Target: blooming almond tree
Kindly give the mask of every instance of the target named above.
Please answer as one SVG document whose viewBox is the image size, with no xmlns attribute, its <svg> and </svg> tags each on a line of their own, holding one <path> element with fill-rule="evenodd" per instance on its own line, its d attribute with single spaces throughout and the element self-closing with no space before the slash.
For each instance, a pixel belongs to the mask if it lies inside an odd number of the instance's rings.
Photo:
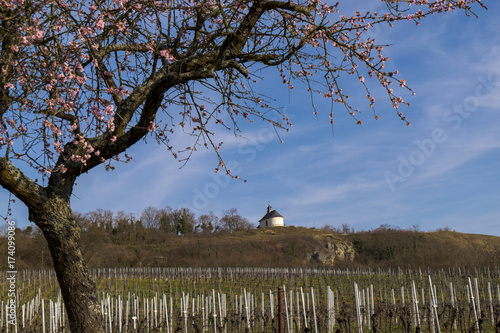
<svg viewBox="0 0 500 333">
<path fill-rule="evenodd" d="M 180 161 L 187 161 L 193 152 L 204 147 L 214 150 L 220 160 L 217 169 L 237 178 L 225 166 L 219 154 L 220 142 L 215 141 L 215 133 L 225 129 L 238 133 L 242 121 L 266 120 L 277 128 L 288 128 L 290 121 L 273 106 L 272 100 L 253 88 L 261 73 L 271 73 L 266 68 L 274 69 L 285 85 L 307 89 L 314 98 L 327 98 L 344 109 L 360 124 L 360 108 L 374 109 L 374 99 L 367 85 L 370 81 L 381 85 L 395 108 L 396 115 L 409 124 L 399 108 L 405 102 L 393 89 L 409 89 L 397 73 L 384 69 L 388 58 L 383 55 L 383 48 L 366 32 L 374 25 L 392 25 L 409 20 L 416 24 L 429 15 L 459 9 L 474 16 L 473 7 L 485 6 L 478 0 L 382 0 L 383 12 L 352 11 L 343 13 L 341 4 L 317 0 L 231 1 L 207 0 L 0 0 L 0 184 L 28 206 L 30 219 L 41 229 L 48 243 L 73 332 L 98 332 L 103 330 L 95 285 L 91 279 L 80 249 L 80 227 L 72 216 L 70 204 L 72 191 L 78 177 L 99 165 L 111 170 L 117 161 L 128 161 L 127 149 L 142 139 L 150 137 L 165 145 L 165 149 Z M 354 106 L 340 84 L 348 76 L 355 78 L 366 93 L 366 101 Z M 170 141 L 176 131 L 185 132 L 193 142 L 187 147 L 174 147 Z M 333 124 L 333 108 L 329 118 Z"/>
</svg>

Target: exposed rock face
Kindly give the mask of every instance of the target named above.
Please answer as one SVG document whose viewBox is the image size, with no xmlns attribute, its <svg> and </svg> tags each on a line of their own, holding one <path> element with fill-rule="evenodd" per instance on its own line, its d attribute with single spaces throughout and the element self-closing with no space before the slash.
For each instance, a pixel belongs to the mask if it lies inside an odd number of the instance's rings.
<svg viewBox="0 0 500 333">
<path fill-rule="evenodd" d="M 344 260 L 353 261 L 355 257 L 355 251 L 353 246 L 351 242 L 339 240 L 327 239 L 324 247 L 319 249 L 315 249 L 310 259 L 311 262 L 319 264 L 323 266 L 333 266 L 335 262 L 339 260 L 344 261 Z"/>
</svg>

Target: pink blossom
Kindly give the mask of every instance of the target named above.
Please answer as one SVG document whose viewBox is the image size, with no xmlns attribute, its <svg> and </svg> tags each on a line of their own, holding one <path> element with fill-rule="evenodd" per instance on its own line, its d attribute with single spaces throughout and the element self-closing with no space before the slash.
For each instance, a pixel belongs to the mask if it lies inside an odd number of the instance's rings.
<svg viewBox="0 0 500 333">
<path fill-rule="evenodd" d="M 104 20 L 103 22 L 102 18 L 98 18 L 95 23 L 95 25 L 99 30 L 103 30 L 105 25 Z"/>
<path fill-rule="evenodd" d="M 70 68 L 68 64 L 66 63 L 68 62 L 64 62 L 61 67 L 63 71 L 63 72 L 67 73 L 70 72 Z"/>
<path fill-rule="evenodd" d="M 123 32 L 126 28 L 126 27 L 124 23 L 120 21 L 120 22 L 117 23 L 116 26 L 120 32 Z"/>
<path fill-rule="evenodd" d="M 91 108 L 91 113 L 96 116 L 99 115 L 100 115 L 99 106 L 97 105 L 93 105 Z"/>
<path fill-rule="evenodd" d="M 107 124 L 107 129 L 111 132 L 113 132 L 115 129 L 114 120 L 113 116 L 112 118 L 108 119 Z"/>
<path fill-rule="evenodd" d="M 152 132 L 156 131 L 156 127 L 157 127 L 154 121 L 151 121 L 149 126 L 148 127 L 148 131 L 154 131 Z"/>
<path fill-rule="evenodd" d="M 87 35 L 91 34 L 92 30 L 90 28 L 82 27 L 79 30 L 79 34 L 83 37 L 87 36 Z"/>
<path fill-rule="evenodd" d="M 36 29 L 35 32 L 34 37 L 36 40 L 40 40 L 43 39 L 44 34 L 42 30 Z"/>
<path fill-rule="evenodd" d="M 65 173 L 67 172 L 67 168 L 63 165 L 65 164 L 60 164 L 58 167 L 58 171 L 64 174 Z"/>
<path fill-rule="evenodd" d="M 94 147 L 93 149 L 92 145 L 87 142 L 84 143 L 84 148 L 87 149 L 87 153 L 91 153 L 94 152 Z"/>
<path fill-rule="evenodd" d="M 64 83 L 67 82 L 67 79 L 64 74 L 59 74 L 57 77 L 57 81 L 60 83 Z"/>
<path fill-rule="evenodd" d="M 77 79 L 78 83 L 82 84 L 82 85 L 86 83 L 87 77 L 86 75 L 81 75 L 83 76 L 77 76 Z"/>
<path fill-rule="evenodd" d="M 104 113 L 107 115 L 113 115 L 114 113 L 114 107 L 113 105 L 109 105 L 105 107 Z"/>
<path fill-rule="evenodd" d="M 83 72 L 83 67 L 81 63 L 79 61 L 75 66 L 75 71 L 79 73 Z"/>
<path fill-rule="evenodd" d="M 160 55 L 166 60 L 171 62 L 175 60 L 175 58 L 171 55 L 169 51 L 165 50 L 160 50 Z"/>
</svg>

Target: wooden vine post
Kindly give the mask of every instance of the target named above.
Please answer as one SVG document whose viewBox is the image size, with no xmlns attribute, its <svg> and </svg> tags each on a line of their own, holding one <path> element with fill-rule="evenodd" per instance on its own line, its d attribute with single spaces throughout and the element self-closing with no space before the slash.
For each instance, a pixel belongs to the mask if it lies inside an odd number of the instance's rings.
<svg viewBox="0 0 500 333">
<path fill-rule="evenodd" d="M 279 287 L 278 290 L 278 331 L 279 333 L 283 333 L 285 332 L 284 327 L 284 292 L 282 287 Z"/>
</svg>

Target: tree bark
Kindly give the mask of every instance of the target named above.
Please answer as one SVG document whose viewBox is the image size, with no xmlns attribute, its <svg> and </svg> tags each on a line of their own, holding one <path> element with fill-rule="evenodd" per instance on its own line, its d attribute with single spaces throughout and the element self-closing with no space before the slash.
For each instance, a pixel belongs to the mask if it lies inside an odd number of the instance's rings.
<svg viewBox="0 0 500 333">
<path fill-rule="evenodd" d="M 90 275 L 85 261 L 82 255 L 80 243 L 81 229 L 77 222 L 72 216 L 69 202 L 58 197 L 52 197 L 39 209 L 30 209 L 30 220 L 34 221 L 41 229 L 47 241 L 53 261 L 55 270 L 60 287 L 68 317 L 71 332 L 104 332 L 101 313 L 97 298 L 97 288 Z"/>
</svg>

